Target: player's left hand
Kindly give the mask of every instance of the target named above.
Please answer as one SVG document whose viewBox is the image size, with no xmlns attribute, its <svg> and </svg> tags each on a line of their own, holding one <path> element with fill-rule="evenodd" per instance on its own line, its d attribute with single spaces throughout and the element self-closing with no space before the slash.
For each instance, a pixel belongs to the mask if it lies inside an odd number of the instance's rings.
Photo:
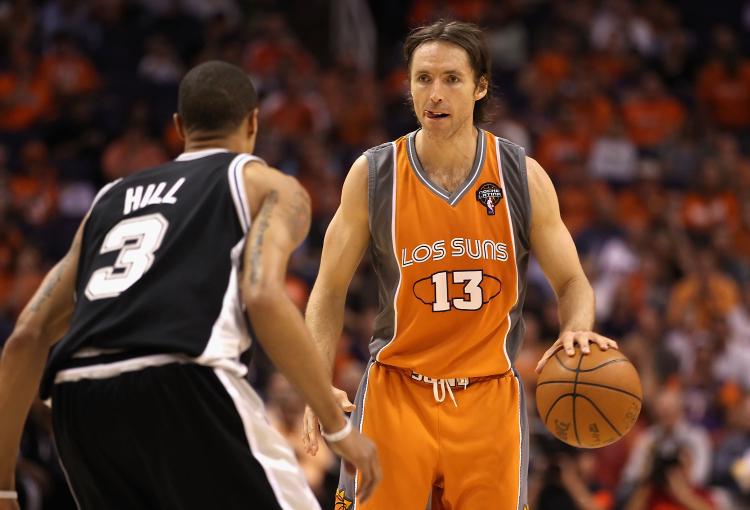
<svg viewBox="0 0 750 510">
<path fill-rule="evenodd" d="M 611 339 L 590 331 L 565 331 L 560 336 L 544 354 L 540 360 L 536 368 L 536 373 L 539 374 L 546 363 L 559 349 L 563 348 L 568 356 L 573 356 L 575 353 L 575 345 L 577 344 L 585 355 L 590 352 L 589 344 L 592 342 L 596 343 L 602 350 L 606 350 L 611 347 L 617 349 L 619 344 Z"/>
</svg>

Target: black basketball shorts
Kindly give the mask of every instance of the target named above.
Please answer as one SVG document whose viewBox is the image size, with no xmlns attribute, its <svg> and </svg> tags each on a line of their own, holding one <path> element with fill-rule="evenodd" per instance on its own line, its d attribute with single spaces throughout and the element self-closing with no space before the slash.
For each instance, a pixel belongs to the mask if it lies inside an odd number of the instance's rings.
<svg viewBox="0 0 750 510">
<path fill-rule="evenodd" d="M 83 510 L 184 509 L 260 509 L 307 510 L 319 508 L 290 447 L 268 423 L 262 401 L 246 381 L 221 369 L 191 364 L 174 363 L 124 373 L 104 379 L 86 379 L 55 384 L 52 395 L 53 425 L 60 458 L 78 505 Z"/>
</svg>

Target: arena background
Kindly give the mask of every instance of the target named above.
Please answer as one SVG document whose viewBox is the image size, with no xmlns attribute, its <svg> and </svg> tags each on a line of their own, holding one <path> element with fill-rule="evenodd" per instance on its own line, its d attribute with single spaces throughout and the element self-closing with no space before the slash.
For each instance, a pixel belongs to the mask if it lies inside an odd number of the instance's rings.
<svg viewBox="0 0 750 510">
<path fill-rule="evenodd" d="M 223 59 L 246 69 L 261 95 L 258 155 L 301 181 L 313 198 L 314 219 L 310 237 L 291 262 L 287 289 L 302 309 L 316 275 L 323 234 L 338 204 L 341 184 L 350 164 L 365 149 L 400 136 L 417 126 L 406 102 L 407 83 L 400 45 L 409 28 L 442 17 L 474 21 L 485 27 L 493 58 L 494 120 L 484 127 L 527 148 L 555 180 L 563 214 L 597 294 L 598 330 L 616 339 L 640 371 L 646 401 L 640 422 L 626 438 L 600 451 L 574 451 L 547 437 L 531 400 L 529 412 L 533 426 L 530 486 L 532 509 L 750 508 L 750 58 L 750 1 L 582 0 L 412 0 L 258 0 L 0 0 L 0 346 L 47 269 L 63 254 L 97 189 L 106 182 L 174 157 L 181 149 L 170 123 L 178 83 L 188 67 L 208 59 Z M 74 509 L 56 460 L 48 411 L 39 404 L 33 407 L 24 437 L 17 475 L 24 509 Z M 326 450 L 313 459 L 302 452 L 300 433 L 303 402 L 259 353 L 250 378 L 266 399 L 271 418 L 297 450 L 308 477 L 325 508 L 332 508 L 338 465 Z M 367 357 L 366 346 L 377 304 L 373 276 L 365 262 L 355 278 L 348 299 L 344 333 L 335 363 L 335 383 L 353 395 Z M 535 363 L 558 332 L 555 300 L 537 265 L 531 265 L 525 315 L 527 334 L 518 366 L 533 396 Z M 637 505 L 632 499 L 633 481 L 641 479 L 670 503 Z"/>
</svg>

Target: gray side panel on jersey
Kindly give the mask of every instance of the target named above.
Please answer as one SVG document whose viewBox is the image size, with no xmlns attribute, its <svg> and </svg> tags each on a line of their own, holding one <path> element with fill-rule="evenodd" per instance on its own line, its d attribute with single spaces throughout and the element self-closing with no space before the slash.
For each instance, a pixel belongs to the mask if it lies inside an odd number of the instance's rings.
<svg viewBox="0 0 750 510">
<path fill-rule="evenodd" d="M 368 162 L 368 204 L 370 237 L 370 255 L 378 283 L 379 310 L 374 322 L 374 330 L 370 348 L 372 358 L 393 338 L 395 323 L 395 295 L 399 279 L 399 271 L 394 252 L 392 231 L 393 217 L 393 191 L 396 151 L 394 143 L 387 143 L 364 152 Z"/>
<path fill-rule="evenodd" d="M 356 407 L 352 413 L 349 420 L 352 424 L 352 426 L 361 432 L 365 407 L 365 397 L 369 380 L 370 369 L 374 361 L 370 360 L 364 372 L 364 375 L 359 386 L 353 403 Z M 356 482 L 355 476 L 350 475 L 347 471 L 342 460 L 340 471 L 340 475 L 337 492 L 343 490 L 345 499 L 355 502 Z M 356 503 L 349 508 L 349 510 L 356 510 Z"/>
<path fill-rule="evenodd" d="M 498 138 L 499 154 L 508 204 L 510 211 L 513 230 L 515 254 L 518 278 L 518 299 L 516 305 L 510 312 L 511 329 L 508 333 L 506 343 L 506 349 L 511 362 L 515 360 L 519 352 L 524 335 L 525 328 L 522 318 L 523 305 L 526 291 L 526 275 L 529 257 L 531 208 L 528 186 L 525 152 L 523 148 L 503 138 Z"/>
</svg>

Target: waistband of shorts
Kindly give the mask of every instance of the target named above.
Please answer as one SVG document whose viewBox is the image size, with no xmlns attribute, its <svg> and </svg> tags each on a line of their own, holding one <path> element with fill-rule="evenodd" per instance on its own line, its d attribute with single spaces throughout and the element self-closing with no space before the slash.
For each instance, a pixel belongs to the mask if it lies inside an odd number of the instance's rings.
<svg viewBox="0 0 750 510">
<path fill-rule="evenodd" d="M 407 368 L 392 366 L 375 361 L 376 364 L 388 370 L 393 370 L 401 373 L 406 376 L 414 382 L 432 385 L 437 381 L 443 380 L 449 386 L 453 388 L 465 388 L 472 384 L 484 382 L 513 376 L 513 370 L 510 369 L 503 373 L 471 377 L 435 378 L 424 375 Z"/>
<path fill-rule="evenodd" d="M 211 359 L 200 357 L 196 358 L 184 354 L 174 353 L 139 355 L 126 355 L 121 351 L 110 351 L 94 354 L 74 355 L 78 362 L 76 366 L 72 366 L 60 369 L 55 373 L 54 384 L 73 382 L 84 380 L 91 380 L 112 378 L 126 373 L 173 364 L 194 364 L 223 369 L 244 378 L 248 368 L 237 360 L 224 358 Z"/>
</svg>

